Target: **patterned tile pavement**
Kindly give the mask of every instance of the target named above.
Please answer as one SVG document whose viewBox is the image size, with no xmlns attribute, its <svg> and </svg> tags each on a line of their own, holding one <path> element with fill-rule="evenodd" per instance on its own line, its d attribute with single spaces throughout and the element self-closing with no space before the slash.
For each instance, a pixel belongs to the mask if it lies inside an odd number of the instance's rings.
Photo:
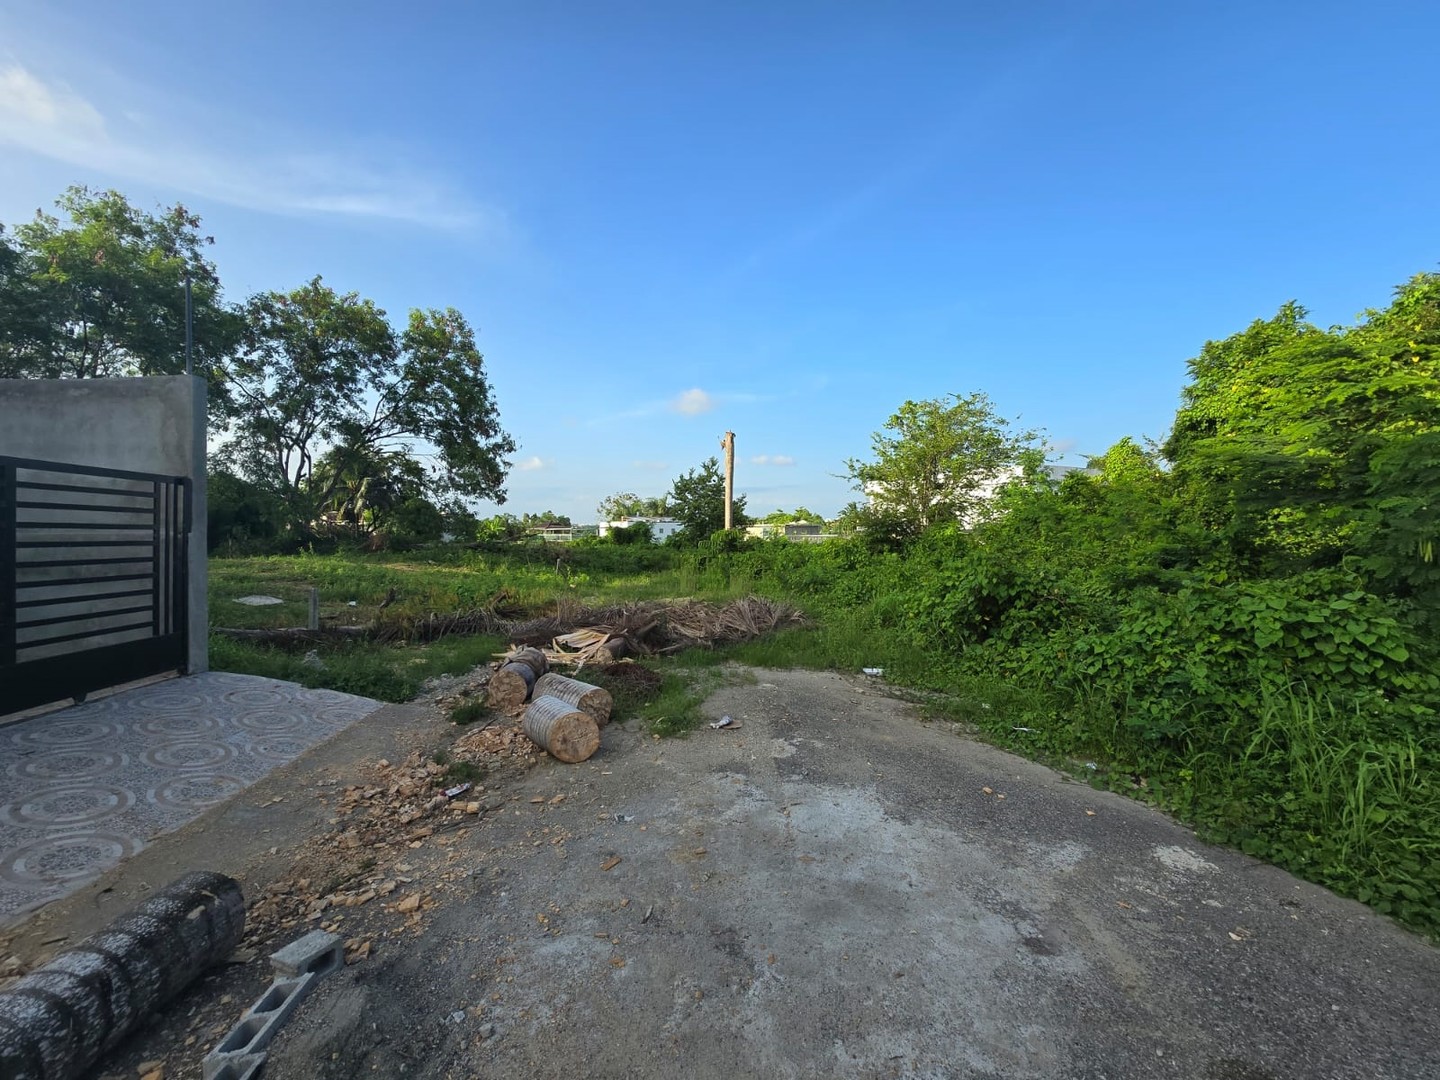
<svg viewBox="0 0 1440 1080">
<path fill-rule="evenodd" d="M 180 826 L 381 706 L 379 701 L 252 676 L 207 673 L 141 687 L 0 727 L 0 921 L 64 895 L 143 848 L 150 839 Z"/>
</svg>

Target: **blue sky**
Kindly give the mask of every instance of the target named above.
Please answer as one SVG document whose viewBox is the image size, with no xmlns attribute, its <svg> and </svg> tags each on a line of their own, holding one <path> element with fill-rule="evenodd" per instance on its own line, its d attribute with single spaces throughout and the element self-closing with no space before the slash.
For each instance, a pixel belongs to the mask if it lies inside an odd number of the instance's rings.
<svg viewBox="0 0 1440 1080">
<path fill-rule="evenodd" d="M 1440 4 L 1225 2 L 844 3 L 253 3 L 216 5 L 0 0 L 0 222 L 23 220 L 72 182 L 119 189 L 143 206 L 182 201 L 202 215 L 229 299 L 298 285 L 314 275 L 377 300 L 399 322 L 411 306 L 457 306 L 477 325 L 506 426 L 520 442 L 506 510 L 558 510 L 589 521 L 600 498 L 619 489 L 657 495 L 737 432 L 737 486 L 757 512 L 803 504 L 830 515 L 852 496 L 838 474 L 903 400 L 983 389 L 1005 415 L 1047 430 L 1058 461 L 1077 463 L 1127 434 L 1163 437 L 1197 349 L 1296 298 L 1323 324 L 1346 322 L 1413 273 L 1437 268 L 1437 86 L 1433 73 Z"/>
</svg>

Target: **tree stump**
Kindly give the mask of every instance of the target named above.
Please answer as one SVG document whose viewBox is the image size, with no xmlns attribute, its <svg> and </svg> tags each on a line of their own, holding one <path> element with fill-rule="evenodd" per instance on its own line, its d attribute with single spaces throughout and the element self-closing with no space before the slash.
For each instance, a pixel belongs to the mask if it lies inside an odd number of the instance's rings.
<svg viewBox="0 0 1440 1080">
<path fill-rule="evenodd" d="M 535 697 L 550 696 L 572 705 L 589 715 L 600 728 L 608 724 L 613 707 L 613 697 L 607 690 L 582 681 L 554 673 L 547 673 L 536 681 L 533 691 Z"/>
<path fill-rule="evenodd" d="M 600 739 L 598 726 L 588 714 L 573 708 L 570 704 L 554 697 L 541 696 L 532 701 L 524 716 L 523 729 L 527 737 L 562 762 L 575 763 L 587 760 L 599 747 Z"/>
<path fill-rule="evenodd" d="M 512 712 L 520 708 L 529 698 L 538 676 L 528 664 L 511 662 L 504 665 L 492 676 L 487 689 L 487 704 L 492 708 L 505 712 Z"/>
</svg>

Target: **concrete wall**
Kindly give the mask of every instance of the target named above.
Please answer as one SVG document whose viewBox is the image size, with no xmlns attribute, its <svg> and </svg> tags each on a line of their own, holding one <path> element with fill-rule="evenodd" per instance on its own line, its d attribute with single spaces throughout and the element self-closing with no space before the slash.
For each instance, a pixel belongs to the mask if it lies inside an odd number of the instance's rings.
<svg viewBox="0 0 1440 1080">
<path fill-rule="evenodd" d="M 189 671 L 208 671 L 207 541 L 206 530 L 206 383 L 191 375 L 138 378 L 41 380 L 0 380 L 0 455 L 117 469 L 188 476 L 192 483 L 192 530 L 189 541 Z"/>
</svg>

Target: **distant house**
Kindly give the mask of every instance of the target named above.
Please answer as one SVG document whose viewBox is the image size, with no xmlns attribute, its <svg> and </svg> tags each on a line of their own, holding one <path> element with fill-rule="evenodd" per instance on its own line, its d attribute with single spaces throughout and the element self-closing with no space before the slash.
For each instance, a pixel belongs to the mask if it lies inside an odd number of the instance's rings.
<svg viewBox="0 0 1440 1080">
<path fill-rule="evenodd" d="M 782 537 L 791 540 L 807 541 L 826 538 L 823 524 L 800 521 L 792 521 L 783 523 L 761 523 L 747 526 L 745 530 L 748 536 L 758 538 Z"/>
<path fill-rule="evenodd" d="M 529 535 L 538 537 L 547 542 L 568 542 L 588 536 L 595 536 L 598 528 L 594 525 L 560 525 L 556 524 L 530 529 Z"/>
<path fill-rule="evenodd" d="M 652 541 L 662 542 L 680 532 L 683 527 L 682 523 L 675 519 L 667 517 L 639 516 L 628 516 L 614 521 L 600 522 L 597 527 L 598 535 L 604 538 L 612 529 L 625 528 L 636 523 L 648 523 L 651 527 Z"/>
</svg>

